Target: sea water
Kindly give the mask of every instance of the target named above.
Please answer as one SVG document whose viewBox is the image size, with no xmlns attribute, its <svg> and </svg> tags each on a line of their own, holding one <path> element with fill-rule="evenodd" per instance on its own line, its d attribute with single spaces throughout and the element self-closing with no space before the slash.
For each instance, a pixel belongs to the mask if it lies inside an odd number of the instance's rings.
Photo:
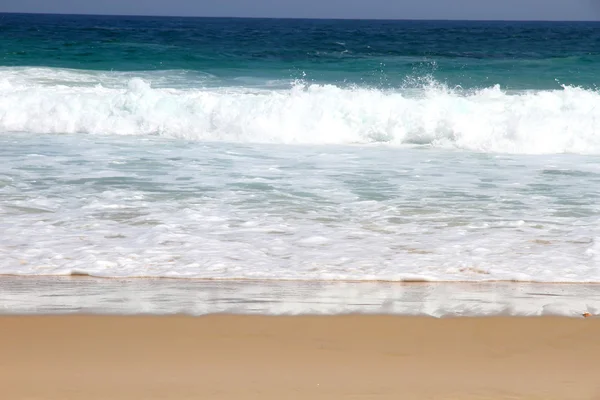
<svg viewBox="0 0 600 400">
<path fill-rule="evenodd" d="M 600 282 L 600 94 L 596 87 L 600 62 L 600 23 L 574 23 L 280 20 L 69 16 L 0 14 L 0 273 L 20 275 L 89 275 L 101 277 L 174 277 L 178 278 L 337 281 L 481 281 Z"/>
</svg>

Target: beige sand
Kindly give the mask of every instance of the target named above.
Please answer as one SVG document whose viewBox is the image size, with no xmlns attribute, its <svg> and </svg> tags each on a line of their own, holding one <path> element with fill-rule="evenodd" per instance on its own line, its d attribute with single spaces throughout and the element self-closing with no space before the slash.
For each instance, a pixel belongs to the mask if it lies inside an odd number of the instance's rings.
<svg viewBox="0 0 600 400">
<path fill-rule="evenodd" d="M 0 400 L 46 400 L 228 399 L 539 399 L 600 399 L 600 319 L 534 318 L 473 318 L 439 319 L 381 316 L 295 317 L 229 316 L 183 317 L 24 316 L 20 317 L 0 317 Z"/>
</svg>

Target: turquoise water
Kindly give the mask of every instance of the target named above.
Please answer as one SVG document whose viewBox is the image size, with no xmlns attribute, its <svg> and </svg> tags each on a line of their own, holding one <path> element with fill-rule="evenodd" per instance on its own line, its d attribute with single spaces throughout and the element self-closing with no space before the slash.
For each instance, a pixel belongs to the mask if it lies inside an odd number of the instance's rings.
<svg viewBox="0 0 600 400">
<path fill-rule="evenodd" d="M 173 18 L 30 15 L 0 15 L 0 66 L 31 66 L 111 71 L 143 71 L 172 70 L 187 71 L 191 77 L 208 75 L 218 81 L 231 81 L 237 78 L 290 80 L 301 79 L 308 82 L 353 84 L 390 88 L 422 85 L 422 78 L 429 77 L 452 86 L 482 88 L 498 84 L 507 89 L 558 89 L 560 84 L 595 87 L 600 56 L 600 24 L 591 22 L 573 23 L 519 22 L 360 21 Z"/>
<path fill-rule="evenodd" d="M 596 90 L 600 43 L 600 23 L 549 23 L 281 20 L 13 15 L 1 14 L 0 25 L 0 273 L 24 275 L 68 275 L 73 273 L 115 277 L 161 277 L 226 279 L 367 281 L 372 280 L 600 282 L 600 95 Z"/>
</svg>

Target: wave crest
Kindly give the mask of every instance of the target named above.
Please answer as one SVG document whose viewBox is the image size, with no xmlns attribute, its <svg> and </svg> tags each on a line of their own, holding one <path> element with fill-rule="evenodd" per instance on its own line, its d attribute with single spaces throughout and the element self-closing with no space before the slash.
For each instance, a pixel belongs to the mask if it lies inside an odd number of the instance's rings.
<svg viewBox="0 0 600 400">
<path fill-rule="evenodd" d="M 600 153 L 600 94 L 595 91 L 566 86 L 554 91 L 507 92 L 497 86 L 475 91 L 455 90 L 433 83 L 416 90 L 384 90 L 298 83 L 289 89 L 252 89 L 240 87 L 205 88 L 153 88 L 150 82 L 140 78 L 126 79 L 120 87 L 89 85 L 52 84 L 12 79 L 10 75 L 0 81 L 0 132 L 65 133 L 132 135 L 155 135 L 192 140 L 248 142 L 323 144 L 384 143 L 395 145 L 411 144 L 447 147 L 486 152 L 527 153 Z"/>
</svg>

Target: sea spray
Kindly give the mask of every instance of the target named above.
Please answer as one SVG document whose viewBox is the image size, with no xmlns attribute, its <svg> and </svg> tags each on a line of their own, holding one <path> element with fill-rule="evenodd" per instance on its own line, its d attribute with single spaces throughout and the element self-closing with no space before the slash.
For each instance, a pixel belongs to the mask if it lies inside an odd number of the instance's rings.
<svg viewBox="0 0 600 400">
<path fill-rule="evenodd" d="M 392 90 L 297 83 L 289 89 L 252 89 L 241 87 L 180 89 L 170 88 L 154 88 L 152 82 L 139 78 L 123 80 L 121 87 L 106 87 L 101 84 L 84 86 L 33 82 L 17 83 L 4 79 L 0 85 L 0 132 L 20 132 L 73 134 L 152 135 L 190 140 L 257 143 L 348 144 L 383 143 L 393 145 L 427 145 L 437 147 L 449 147 L 484 152 L 527 153 L 600 153 L 600 93 L 566 85 L 558 90 L 508 92 L 497 86 L 476 90 L 451 89 L 441 84 L 429 84 L 419 88 L 405 88 Z"/>
</svg>

